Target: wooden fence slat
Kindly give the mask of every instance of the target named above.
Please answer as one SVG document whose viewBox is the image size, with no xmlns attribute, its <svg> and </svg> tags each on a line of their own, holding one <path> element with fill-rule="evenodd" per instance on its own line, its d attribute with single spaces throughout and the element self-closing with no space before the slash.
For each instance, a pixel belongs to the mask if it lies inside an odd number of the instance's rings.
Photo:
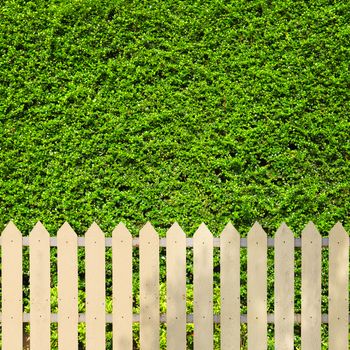
<svg viewBox="0 0 350 350">
<path fill-rule="evenodd" d="M 193 242 L 193 251 L 194 263 L 193 272 L 194 280 L 193 284 L 194 292 L 194 350 L 208 350 L 213 349 L 213 237 L 212 235 L 204 223 L 202 223 L 194 235 Z"/>
<path fill-rule="evenodd" d="M 23 335 L 22 312 L 22 235 L 12 221 L 6 227 L 2 233 L 2 290 L 2 350 L 23 350 Z"/>
<path fill-rule="evenodd" d="M 166 255 L 167 277 L 167 349 L 172 350 L 186 350 L 186 238 L 185 234 L 181 228 L 177 223 L 174 223 L 167 233 L 167 248 Z"/>
<path fill-rule="evenodd" d="M 65 223 L 59 230 L 57 236 L 57 254 L 58 282 L 58 350 L 78 350 L 78 274 L 77 251 L 77 236 L 68 223 Z"/>
<path fill-rule="evenodd" d="M 277 231 L 275 238 L 275 256 L 274 260 L 275 274 L 275 281 L 274 285 L 275 295 L 275 346 L 276 350 L 294 350 L 294 237 L 292 232 L 284 222 Z"/>
<path fill-rule="evenodd" d="M 86 349 L 88 350 L 105 349 L 105 294 L 105 253 L 104 234 L 100 228 L 96 223 L 93 223 L 86 233 L 85 236 L 86 243 L 85 248 L 85 277 L 86 299 Z"/>
<path fill-rule="evenodd" d="M 329 350 L 341 350 L 349 348 L 348 335 L 349 318 L 348 313 L 348 307 L 349 265 L 349 238 L 347 233 L 341 224 L 337 223 L 330 232 L 329 245 L 329 327 Z"/>
<path fill-rule="evenodd" d="M 248 233 L 247 247 L 248 259 L 247 289 L 248 297 L 247 307 L 248 327 L 248 346 L 249 350 L 262 350 L 267 348 L 267 237 L 265 232 L 262 228 L 259 223 L 256 222 Z"/>
<path fill-rule="evenodd" d="M 321 237 L 317 229 L 311 221 L 305 228 L 302 233 L 302 290 L 301 329 L 301 345 L 302 349 L 315 350 L 319 350 L 321 347 Z"/>
<path fill-rule="evenodd" d="M 159 328 L 160 324 L 159 307 L 159 238 L 157 233 L 150 223 L 148 223 L 140 230 L 140 345 L 143 350 L 153 350 L 159 348 Z"/>
<path fill-rule="evenodd" d="M 221 234 L 220 241 L 220 254 L 221 302 L 221 349 L 226 350 L 235 350 L 240 348 L 240 238 L 239 234 L 230 222 L 225 228 Z"/>
<path fill-rule="evenodd" d="M 29 237 L 30 245 L 30 329 L 30 350 L 50 350 L 50 262 L 50 240 L 49 233 L 39 221 L 30 233 Z"/>
<path fill-rule="evenodd" d="M 112 244 L 113 250 L 112 255 L 113 287 L 113 350 L 132 350 L 133 345 L 132 330 L 133 315 L 132 304 L 133 301 L 132 296 L 132 237 L 130 233 L 124 225 L 121 223 L 113 230 Z"/>
<path fill-rule="evenodd" d="M 106 239 L 98 225 L 94 223 L 80 242 L 86 252 L 86 314 L 78 314 L 78 266 L 77 257 L 78 237 L 66 222 L 57 233 L 58 260 L 58 314 L 50 314 L 50 247 L 52 240 L 43 225 L 38 221 L 28 237 L 23 237 L 11 221 L 1 235 L 2 285 L 2 312 L 0 316 L 3 350 L 18 350 L 23 348 L 23 322 L 31 322 L 30 349 L 44 350 L 50 348 L 50 323 L 58 321 L 58 350 L 78 350 L 78 322 L 86 322 L 86 348 L 91 350 L 106 347 L 105 324 L 113 322 L 113 350 L 133 349 L 132 322 L 140 322 L 140 337 L 141 349 L 159 349 L 159 322 L 167 323 L 167 347 L 171 349 L 186 349 L 186 323 L 194 323 L 194 349 L 213 349 L 213 323 L 221 323 L 221 349 L 235 349 L 240 347 L 240 323 L 248 323 L 248 350 L 267 349 L 267 323 L 275 323 L 275 348 L 279 350 L 293 349 L 294 323 L 301 323 L 301 338 L 302 348 L 312 350 L 321 349 L 321 323 L 329 323 L 329 350 L 348 349 L 348 334 L 349 236 L 339 222 L 330 231 L 330 237 L 322 239 L 314 224 L 310 222 L 303 231 L 301 239 L 297 242 L 289 228 L 283 223 L 273 239 L 268 240 L 265 232 L 258 223 L 254 224 L 246 240 L 248 259 L 247 277 L 248 281 L 248 315 L 240 315 L 240 247 L 246 246 L 231 223 L 226 226 L 220 238 L 215 240 L 206 226 L 202 223 L 190 242 L 177 222 L 170 228 L 165 239 L 160 240 L 154 228 L 148 222 L 142 229 L 137 243 L 123 224 L 118 225 L 107 246 L 113 246 L 113 315 L 105 313 L 105 253 Z M 267 314 L 267 245 L 275 244 L 275 314 Z M 140 315 L 132 315 L 132 245 L 140 247 Z M 167 246 L 167 315 L 159 313 L 159 246 Z M 194 262 L 194 315 L 186 315 L 186 246 L 193 246 Z M 294 316 L 294 247 L 302 247 L 302 313 Z M 30 247 L 30 314 L 22 312 L 22 245 Z M 321 315 L 321 296 L 322 246 L 329 246 L 329 314 Z M 221 315 L 213 315 L 213 244 L 220 248 Z"/>
</svg>

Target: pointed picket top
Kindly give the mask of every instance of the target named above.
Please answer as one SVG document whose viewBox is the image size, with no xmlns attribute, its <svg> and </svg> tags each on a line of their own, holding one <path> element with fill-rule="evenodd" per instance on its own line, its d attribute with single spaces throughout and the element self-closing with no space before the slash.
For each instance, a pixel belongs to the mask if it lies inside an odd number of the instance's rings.
<svg viewBox="0 0 350 350">
<path fill-rule="evenodd" d="M 228 240 L 228 241 L 233 238 L 238 238 L 239 240 L 240 236 L 239 233 L 236 229 L 232 224 L 231 222 L 228 222 L 221 234 L 221 236 L 220 234 L 221 239 Z"/>
<path fill-rule="evenodd" d="M 128 239 L 132 239 L 132 237 L 130 232 L 127 228 L 124 223 L 120 222 L 115 228 L 112 233 L 112 237 L 115 238 L 121 238 L 123 237 Z"/>
<path fill-rule="evenodd" d="M 262 239 L 266 239 L 267 241 L 267 235 L 266 233 L 260 224 L 256 221 L 248 233 L 248 243 L 250 239 L 251 240 Z"/>
<path fill-rule="evenodd" d="M 38 221 L 33 228 L 30 233 L 29 236 L 33 236 L 34 237 L 39 236 L 37 237 L 41 236 L 46 237 L 44 236 L 49 236 L 49 232 L 47 231 L 45 227 L 41 222 L 42 221 Z"/>
<path fill-rule="evenodd" d="M 339 240 L 344 239 L 348 239 L 348 234 L 345 230 L 342 224 L 338 221 L 333 227 L 330 231 L 330 237 L 337 237 Z"/>
<path fill-rule="evenodd" d="M 94 221 L 91 225 L 88 230 L 88 231 L 90 230 L 99 231 L 103 232 L 102 231 L 98 224 Z"/>
<path fill-rule="evenodd" d="M 176 220 L 172 225 L 169 230 L 172 229 L 181 229 L 182 231 L 182 229 L 178 222 Z"/>
<path fill-rule="evenodd" d="M 126 231 L 130 232 L 129 231 L 126 226 L 123 222 L 120 222 L 115 228 L 113 231 L 114 232 L 115 230 L 122 231 Z"/>
<path fill-rule="evenodd" d="M 293 232 L 291 230 L 285 222 L 283 222 L 277 230 L 275 236 L 277 238 L 282 238 L 282 240 L 285 236 L 292 235 L 293 237 Z"/>
<path fill-rule="evenodd" d="M 32 230 L 29 235 L 29 241 L 38 240 L 39 244 L 40 242 L 45 240 L 45 241 L 49 242 L 49 233 L 44 226 L 40 221 L 38 221 Z"/>
<path fill-rule="evenodd" d="M 30 232 L 29 235 L 29 239 L 33 239 L 35 238 L 39 239 L 39 243 L 41 239 L 45 239 L 49 240 L 50 239 L 50 235 L 48 231 L 47 231 L 45 227 L 41 222 L 42 221 L 38 221 Z"/>
<path fill-rule="evenodd" d="M 311 221 L 307 224 L 302 232 L 302 239 L 306 240 L 314 238 L 321 240 L 321 237 L 319 232 L 317 228 L 313 222 Z M 310 243 L 312 243 L 312 240 L 310 240 Z"/>
<path fill-rule="evenodd" d="M 15 236 L 20 237 L 22 237 L 22 234 L 12 220 L 6 225 L 6 226 L 1 235 L 2 239 L 9 239 Z"/>
<path fill-rule="evenodd" d="M 193 237 L 197 239 L 208 237 L 212 237 L 212 234 L 208 228 L 205 224 L 206 223 L 201 223 L 199 227 L 194 234 L 194 236 Z"/>
<path fill-rule="evenodd" d="M 102 236 L 104 239 L 104 234 L 100 227 L 99 226 L 96 222 L 93 222 L 85 234 L 85 238 L 88 239 L 93 239 L 97 237 L 101 238 Z"/>
<path fill-rule="evenodd" d="M 150 237 L 159 237 L 158 234 L 150 222 L 149 221 L 141 228 L 140 233 L 140 240 L 141 238 Z"/>
<path fill-rule="evenodd" d="M 77 238 L 77 236 L 75 232 L 71 226 L 70 226 L 68 222 L 65 222 L 58 231 L 57 236 L 58 238 L 62 238 L 62 239 L 66 238 L 70 238 L 72 237 Z"/>
<path fill-rule="evenodd" d="M 172 226 L 171 226 L 167 232 L 166 236 L 171 239 L 175 239 L 180 236 L 182 238 L 186 236 L 185 232 L 182 229 L 180 225 L 176 222 L 174 222 Z"/>
<path fill-rule="evenodd" d="M 275 250 L 278 246 L 278 249 L 289 249 L 294 250 L 294 235 L 292 231 L 287 225 L 284 221 L 277 230 L 275 236 Z"/>
</svg>

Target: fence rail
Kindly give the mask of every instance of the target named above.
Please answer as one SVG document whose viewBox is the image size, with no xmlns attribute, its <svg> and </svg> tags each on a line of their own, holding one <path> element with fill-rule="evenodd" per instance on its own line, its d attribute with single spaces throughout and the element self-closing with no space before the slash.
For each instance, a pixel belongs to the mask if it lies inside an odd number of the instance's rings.
<svg viewBox="0 0 350 350">
<path fill-rule="evenodd" d="M 274 314 L 268 312 L 267 317 L 267 324 L 275 324 L 275 319 Z M 105 313 L 105 323 L 113 324 L 113 314 L 109 313 Z M 50 323 L 58 323 L 58 313 L 50 313 Z M 86 323 L 86 313 L 78 313 L 78 323 Z M 30 313 L 23 313 L 22 318 L 22 323 L 30 323 Z M 186 315 L 186 324 L 193 324 L 194 317 L 192 313 Z M 140 314 L 132 314 L 132 323 L 140 323 Z M 166 313 L 160 313 L 160 323 L 167 324 L 167 317 Z M 220 324 L 220 314 L 213 314 L 213 324 Z M 247 314 L 240 314 L 240 324 L 247 324 Z M 301 324 L 301 314 L 294 314 L 294 324 Z M 328 324 L 328 314 L 321 314 L 321 324 Z M 0 312 L 0 323 L 2 319 L 2 314 Z M 350 313 L 348 321 L 350 324 Z"/>
<path fill-rule="evenodd" d="M 2 264 L 1 279 L 2 309 L 0 315 L 2 338 L 2 350 L 22 350 L 23 323 L 31 323 L 30 345 L 32 349 L 50 350 L 50 323 L 58 323 L 59 350 L 78 350 L 78 323 L 86 323 L 86 349 L 104 349 L 106 344 L 105 333 L 105 323 L 113 324 L 113 350 L 132 349 L 133 344 L 132 323 L 140 323 L 140 344 L 142 349 L 156 349 L 159 345 L 159 327 L 161 323 L 167 323 L 167 349 L 186 349 L 186 323 L 194 324 L 194 349 L 213 349 L 213 324 L 221 324 L 221 349 L 237 349 L 240 345 L 240 324 L 246 323 L 248 327 L 248 350 L 267 349 L 267 324 L 275 324 L 275 349 L 294 349 L 294 324 L 301 324 L 302 347 L 309 350 L 321 349 L 321 323 L 328 323 L 329 349 L 348 349 L 348 330 L 350 319 L 348 302 L 349 282 L 349 236 L 339 222 L 335 225 L 327 238 L 322 238 L 314 224 L 310 222 L 303 231 L 301 238 L 295 238 L 291 230 L 283 223 L 274 237 L 269 237 L 258 223 L 254 224 L 246 238 L 242 238 L 232 225 L 228 224 L 219 237 L 214 237 L 203 223 L 192 238 L 188 238 L 176 222 L 169 230 L 166 238 L 160 238 L 149 222 L 143 227 L 138 238 L 134 238 L 123 224 L 118 224 L 111 237 L 106 237 L 97 224 L 91 226 L 84 237 L 78 237 L 66 222 L 58 232 L 56 237 L 51 237 L 42 224 L 38 222 L 28 237 L 24 237 L 11 221 L 3 232 L 0 240 Z M 323 247 L 329 250 L 329 298 L 328 314 L 321 314 L 321 280 L 322 268 L 321 251 Z M 159 247 L 166 248 L 167 314 L 159 314 Z M 105 312 L 105 247 L 112 247 L 113 314 Z M 29 247 L 30 274 L 30 313 L 23 313 L 22 282 L 23 246 Z M 58 314 L 51 313 L 50 296 L 51 281 L 50 270 L 50 247 L 57 247 L 58 301 Z M 85 247 L 85 275 L 86 313 L 78 313 L 78 247 Z M 193 314 L 186 314 L 186 248 L 193 248 Z M 220 248 L 220 314 L 213 314 L 213 248 Z M 247 248 L 247 314 L 240 314 L 240 248 Z M 267 314 L 267 248 L 274 248 L 274 314 Z M 132 276 L 133 272 L 133 248 L 139 248 L 140 314 L 133 314 Z M 301 314 L 294 314 L 294 296 L 295 292 L 294 273 L 294 251 L 301 248 Z"/>
<path fill-rule="evenodd" d="M 85 237 L 78 236 L 77 239 L 77 247 L 85 247 Z M 267 237 L 267 247 L 272 249 L 275 245 L 275 239 L 272 237 Z M 163 248 L 167 248 L 167 238 L 159 238 L 159 247 Z M 220 238 L 216 237 L 213 237 L 213 248 L 220 248 Z M 301 248 L 302 238 L 294 238 L 294 248 Z M 329 237 L 323 237 L 321 244 L 323 248 L 329 247 Z M 240 238 L 240 248 L 247 248 L 247 238 L 242 237 L 244 238 Z M 50 237 L 50 247 L 57 247 L 57 237 Z M 105 247 L 112 247 L 112 237 L 105 237 Z M 186 238 L 186 248 L 193 248 L 193 238 Z M 134 248 L 138 248 L 140 244 L 137 236 L 132 239 L 132 245 Z M 29 247 L 29 237 L 25 236 L 22 239 L 22 246 Z M 1 236 L 0 238 L 0 247 L 1 245 Z M 350 244 L 350 237 L 349 242 Z"/>
</svg>

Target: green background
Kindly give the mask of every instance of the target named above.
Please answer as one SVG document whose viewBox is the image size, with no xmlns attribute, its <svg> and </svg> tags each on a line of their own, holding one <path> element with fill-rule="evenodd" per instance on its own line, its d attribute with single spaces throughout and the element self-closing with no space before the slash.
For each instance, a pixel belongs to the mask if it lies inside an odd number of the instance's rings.
<svg viewBox="0 0 350 350">
<path fill-rule="evenodd" d="M 244 237 L 256 219 L 260 222 L 270 237 L 284 220 L 298 237 L 307 222 L 312 219 L 324 236 L 338 220 L 349 230 L 350 194 L 350 118 L 349 114 L 350 88 L 349 66 L 350 52 L 350 2 L 317 0 L 309 1 L 214 1 L 106 1 L 0 0 L 0 230 L 12 219 L 26 236 L 37 221 L 41 220 L 52 235 L 67 220 L 80 236 L 95 220 L 109 236 L 118 222 L 123 221 L 135 236 L 148 219 L 162 236 L 176 220 L 190 237 L 201 222 L 205 222 L 214 235 L 218 235 L 230 220 Z"/>
</svg>

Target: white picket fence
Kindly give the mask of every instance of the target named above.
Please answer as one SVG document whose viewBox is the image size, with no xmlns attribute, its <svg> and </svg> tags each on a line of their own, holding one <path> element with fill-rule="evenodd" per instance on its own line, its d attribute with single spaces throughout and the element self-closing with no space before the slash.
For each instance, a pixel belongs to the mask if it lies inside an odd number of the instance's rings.
<svg viewBox="0 0 350 350">
<path fill-rule="evenodd" d="M 139 238 L 134 238 L 123 224 L 118 224 L 111 237 L 106 237 L 97 224 L 91 226 L 84 237 L 79 237 L 66 222 L 58 232 L 56 237 L 51 237 L 42 224 L 38 222 L 28 237 L 24 237 L 11 221 L 1 235 L 2 281 L 1 285 L 2 301 L 1 321 L 3 350 L 23 350 L 22 336 L 23 322 L 30 322 L 30 348 L 34 350 L 50 350 L 50 323 L 58 322 L 58 341 L 60 350 L 78 350 L 78 322 L 86 322 L 86 350 L 106 349 L 105 328 L 106 323 L 113 323 L 113 350 L 123 350 L 132 349 L 133 343 L 132 322 L 140 322 L 140 343 L 143 350 L 159 349 L 159 334 L 160 322 L 167 323 L 167 349 L 172 350 L 186 349 L 186 323 L 194 323 L 194 348 L 198 350 L 213 349 L 213 323 L 220 323 L 221 349 L 240 349 L 240 323 L 248 323 L 248 350 L 267 349 L 267 323 L 275 323 L 275 349 L 292 350 L 294 346 L 294 323 L 301 323 L 302 350 L 321 350 L 321 323 L 328 323 L 329 350 L 348 350 L 349 322 L 348 296 L 349 292 L 349 236 L 339 222 L 330 232 L 329 238 L 322 238 L 313 223 L 309 223 L 302 233 L 302 238 L 295 238 L 290 229 L 283 223 L 273 238 L 268 238 L 260 225 L 256 222 L 249 232 L 247 238 L 242 238 L 232 225 L 228 224 L 219 238 L 214 238 L 206 226 L 202 224 L 192 238 L 188 238 L 176 222 L 168 231 L 166 238 L 160 238 L 149 222 L 141 229 Z M 22 313 L 22 256 L 23 246 L 29 246 L 30 256 L 30 314 Z M 50 314 L 50 250 L 51 246 L 57 246 L 58 290 L 58 314 Z M 321 314 L 321 248 L 329 249 L 329 305 L 328 314 Z M 86 296 L 86 314 L 78 314 L 78 246 L 85 246 Z M 166 247 L 167 289 L 167 313 L 163 316 L 159 311 L 159 247 Z M 302 262 L 301 315 L 294 313 L 294 248 L 302 248 Z M 132 250 L 139 247 L 140 299 L 140 315 L 133 315 L 132 302 Z M 216 247 L 220 249 L 220 273 L 221 315 L 213 315 L 213 251 Z M 106 314 L 105 299 L 105 265 L 106 247 L 112 247 L 113 314 Z M 186 250 L 193 247 L 193 266 L 194 314 L 186 314 Z M 267 314 L 267 247 L 274 247 L 274 286 L 274 314 Z M 247 315 L 240 315 L 240 249 L 247 249 Z"/>
</svg>

